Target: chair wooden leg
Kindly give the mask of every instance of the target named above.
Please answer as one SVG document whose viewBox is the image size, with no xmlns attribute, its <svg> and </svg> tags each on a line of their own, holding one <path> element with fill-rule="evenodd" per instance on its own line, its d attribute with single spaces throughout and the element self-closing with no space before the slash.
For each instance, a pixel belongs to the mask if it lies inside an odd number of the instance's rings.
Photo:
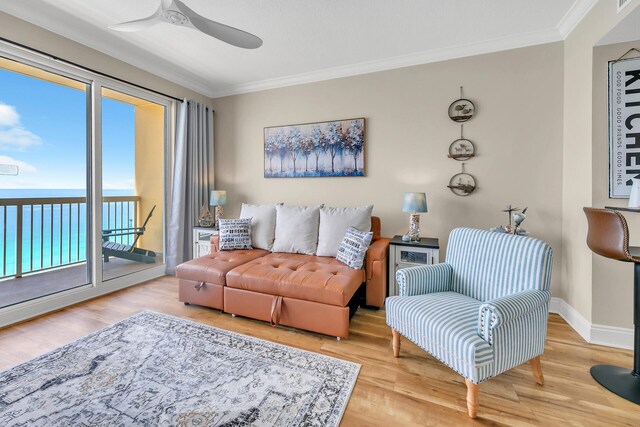
<svg viewBox="0 0 640 427">
<path fill-rule="evenodd" d="M 542 372 L 540 360 L 540 356 L 538 356 L 530 360 L 532 372 L 535 380 L 539 385 L 544 385 L 544 378 Z"/>
<path fill-rule="evenodd" d="M 465 381 L 467 388 L 467 405 L 468 413 L 469 417 L 473 418 L 477 418 L 477 411 L 479 403 L 478 402 L 478 396 L 479 384 L 474 383 L 469 380 L 465 379 Z"/>
<path fill-rule="evenodd" d="M 398 358 L 399 357 L 400 349 L 400 335 L 396 330 L 392 329 L 392 341 L 393 351 L 394 357 Z"/>
</svg>

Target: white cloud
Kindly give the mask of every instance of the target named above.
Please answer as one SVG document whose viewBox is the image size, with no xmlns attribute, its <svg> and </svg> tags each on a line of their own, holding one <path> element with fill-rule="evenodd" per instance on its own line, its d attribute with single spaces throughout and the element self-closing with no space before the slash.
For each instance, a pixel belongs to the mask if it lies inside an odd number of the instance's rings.
<svg viewBox="0 0 640 427">
<path fill-rule="evenodd" d="M 42 142 L 41 138 L 21 125 L 20 121 L 20 117 L 15 107 L 0 102 L 0 149 L 23 150 L 32 146 L 40 144 Z"/>
<path fill-rule="evenodd" d="M 0 102 L 0 126 L 2 127 L 15 126 L 19 125 L 20 121 L 19 115 L 14 107 Z"/>
<path fill-rule="evenodd" d="M 42 141 L 38 136 L 22 127 L 12 127 L 6 130 L 0 130 L 0 148 L 7 149 L 22 150 L 29 147 L 40 144 Z"/>
<path fill-rule="evenodd" d="M 0 165 L 13 165 L 18 167 L 18 175 L 25 173 L 36 173 L 37 171 L 36 167 L 30 164 L 4 155 L 0 155 Z"/>
</svg>

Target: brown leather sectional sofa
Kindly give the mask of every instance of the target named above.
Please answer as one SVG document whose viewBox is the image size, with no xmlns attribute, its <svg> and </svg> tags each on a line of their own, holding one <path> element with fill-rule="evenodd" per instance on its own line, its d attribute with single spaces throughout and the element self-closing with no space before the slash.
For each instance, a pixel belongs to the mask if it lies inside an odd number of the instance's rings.
<svg viewBox="0 0 640 427">
<path fill-rule="evenodd" d="M 372 217 L 373 240 L 366 255 L 365 268 L 361 270 L 352 269 L 334 258 L 308 255 L 270 252 L 258 249 L 248 250 L 219 251 L 217 236 L 212 237 L 212 254 L 183 263 L 177 267 L 176 272 L 179 279 L 179 298 L 182 302 L 215 308 L 233 314 L 271 322 L 274 326 L 279 324 L 343 338 L 348 337 L 350 313 L 354 313 L 354 304 L 359 289 L 364 284 L 366 306 L 382 307 L 386 296 L 387 283 L 387 262 L 389 239 L 380 237 L 380 218 Z"/>
</svg>

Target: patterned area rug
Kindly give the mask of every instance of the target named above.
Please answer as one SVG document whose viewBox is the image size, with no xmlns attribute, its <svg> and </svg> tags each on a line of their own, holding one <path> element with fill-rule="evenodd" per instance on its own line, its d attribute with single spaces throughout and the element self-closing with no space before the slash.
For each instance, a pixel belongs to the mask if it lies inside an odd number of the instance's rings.
<svg viewBox="0 0 640 427">
<path fill-rule="evenodd" d="M 357 377 L 360 365 L 288 347 L 154 312 L 143 312 L 121 322 L 87 336 L 44 355 L 0 373 L 0 426 L 307 426 L 338 426 Z"/>
</svg>

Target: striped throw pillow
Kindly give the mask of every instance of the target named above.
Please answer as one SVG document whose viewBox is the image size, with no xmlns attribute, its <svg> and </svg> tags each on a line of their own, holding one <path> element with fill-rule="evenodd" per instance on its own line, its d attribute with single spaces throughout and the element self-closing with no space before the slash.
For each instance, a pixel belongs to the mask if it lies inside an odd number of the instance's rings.
<svg viewBox="0 0 640 427">
<path fill-rule="evenodd" d="M 219 219 L 219 247 L 220 251 L 242 249 L 252 249 L 251 232 L 251 222 L 252 218 L 243 218 L 241 219 Z"/>
<path fill-rule="evenodd" d="M 363 232 L 351 227 L 349 227 L 343 238 L 337 253 L 336 259 L 346 264 L 353 269 L 358 269 L 362 268 L 367 249 L 371 243 L 373 235 L 373 232 Z"/>
</svg>

